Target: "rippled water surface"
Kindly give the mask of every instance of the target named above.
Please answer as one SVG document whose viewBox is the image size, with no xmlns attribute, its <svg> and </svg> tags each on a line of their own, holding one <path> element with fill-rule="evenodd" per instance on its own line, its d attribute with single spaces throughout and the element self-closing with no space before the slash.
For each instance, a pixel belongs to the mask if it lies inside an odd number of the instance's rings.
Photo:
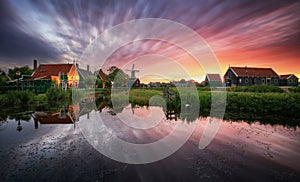
<svg viewBox="0 0 300 182">
<path fill-rule="evenodd" d="M 242 121 L 221 121 L 219 131 L 210 144 L 204 149 L 199 149 L 199 142 L 206 126 L 210 122 L 214 122 L 215 118 L 199 118 L 193 122 L 182 121 L 179 116 L 169 120 L 164 114 L 162 108 L 156 107 L 127 107 L 120 113 L 113 113 L 108 107 L 100 110 L 85 111 L 70 105 L 67 110 L 56 112 L 35 112 L 31 113 L 28 121 L 15 119 L 9 119 L 1 121 L 0 134 L 0 158 L 2 166 L 0 170 L 1 178 L 6 181 L 33 180 L 59 181 L 63 180 L 80 181 L 168 181 L 205 181 L 228 180 L 259 181 L 299 181 L 300 177 L 300 131 L 298 127 L 287 127 L 279 125 L 264 125 L 257 122 L 249 123 Z M 123 163 L 115 161 L 98 152 L 92 145 L 88 143 L 82 131 L 83 127 L 100 118 L 101 118 L 106 128 L 120 139 L 127 142 L 137 144 L 144 144 L 156 142 L 166 137 L 174 130 L 179 122 L 183 129 L 176 133 L 171 142 L 175 142 L 185 135 L 188 128 L 195 127 L 195 129 L 184 145 L 177 151 L 170 156 L 157 162 L 137 165 Z M 99 141 L 106 143 L 103 147 L 111 147 L 109 138 L 103 137 Z"/>
</svg>

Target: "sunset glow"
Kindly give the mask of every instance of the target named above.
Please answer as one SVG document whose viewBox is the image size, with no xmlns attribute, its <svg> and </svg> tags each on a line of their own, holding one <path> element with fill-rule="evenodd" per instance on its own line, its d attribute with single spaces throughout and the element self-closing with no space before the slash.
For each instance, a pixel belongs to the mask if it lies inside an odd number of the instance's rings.
<svg viewBox="0 0 300 182">
<path fill-rule="evenodd" d="M 105 31 L 121 23 L 143 18 L 157 18 L 175 21 L 189 27 L 200 35 L 208 44 L 218 58 L 223 74 L 229 65 L 236 66 L 263 67 L 271 67 L 279 74 L 286 74 L 293 73 L 300 78 L 300 1 L 245 1 L 241 2 L 229 1 L 175 1 L 140 1 L 37 1 L 0 1 L 0 20 L 1 24 L 0 33 L 0 67 L 5 70 L 15 66 L 32 65 L 32 59 L 38 59 L 39 63 L 64 63 L 78 61 L 85 49 Z M 104 70 L 111 65 L 130 67 L 133 62 L 140 71 L 137 75 L 145 82 L 156 81 L 178 80 L 182 78 L 200 81 L 204 79 L 205 72 L 188 53 L 169 42 L 165 42 L 157 40 L 142 40 L 123 46 L 111 56 L 104 66 Z M 165 73 L 168 79 L 157 76 L 142 77 L 146 73 L 152 72 Z M 190 76 L 176 74 L 179 65 L 183 65 Z M 111 37 L 107 35 L 112 45 L 125 37 Z M 186 40 L 192 46 L 197 47 L 195 41 L 186 36 Z M 165 33 L 176 37 L 179 35 L 170 31 Z M 136 31 L 147 31 L 141 26 Z M 86 67 L 86 63 L 81 61 L 80 66 Z M 93 72 L 98 68 L 92 68 Z"/>
</svg>

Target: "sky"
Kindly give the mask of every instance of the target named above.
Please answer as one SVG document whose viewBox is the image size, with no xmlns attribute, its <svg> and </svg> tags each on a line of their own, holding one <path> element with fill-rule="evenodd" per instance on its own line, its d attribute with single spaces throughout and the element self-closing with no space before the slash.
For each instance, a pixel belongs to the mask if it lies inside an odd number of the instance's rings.
<svg viewBox="0 0 300 182">
<path fill-rule="evenodd" d="M 228 1 L 213 0 L 209 1 L 205 0 L 174 1 L 166 0 L 121 0 L 117 1 L 99 0 L 92 1 L 60 0 L 45 1 L 29 0 L 20 1 L 16 0 L 0 0 L 0 68 L 6 70 L 11 67 L 28 65 L 32 67 L 32 60 L 37 59 L 39 63 L 66 63 L 79 62 L 80 68 L 92 63 L 81 59 L 83 53 L 97 40 L 98 36 L 102 35 L 107 31 L 120 24 L 144 18 L 156 18 L 173 21 L 183 25 L 196 32 L 205 41 L 217 58 L 223 75 L 229 65 L 234 66 L 263 67 L 271 67 L 279 74 L 295 73 L 300 78 L 300 1 L 268 0 L 264 1 L 252 0 Z M 133 63 L 140 72 L 136 74 L 145 82 L 151 80 L 155 81 L 165 80 L 165 77 L 176 80 L 182 78 L 202 81 L 206 71 L 194 61 L 192 56 L 180 47 L 169 42 L 158 40 L 136 40 L 119 48 L 108 57 L 103 66 L 103 71 L 113 65 L 126 69 L 130 69 Z M 109 37 L 109 44 L 113 44 L 127 37 L 128 32 L 115 37 Z M 202 46 L 189 36 L 184 36 L 184 42 L 188 42 L 190 47 L 197 47 Z M 150 32 L 149 28 L 139 27 L 133 34 Z M 164 31 L 171 37 L 177 37 L 182 35 Z M 91 65 L 92 72 L 99 67 Z M 183 68 L 188 75 L 179 70 Z"/>
</svg>

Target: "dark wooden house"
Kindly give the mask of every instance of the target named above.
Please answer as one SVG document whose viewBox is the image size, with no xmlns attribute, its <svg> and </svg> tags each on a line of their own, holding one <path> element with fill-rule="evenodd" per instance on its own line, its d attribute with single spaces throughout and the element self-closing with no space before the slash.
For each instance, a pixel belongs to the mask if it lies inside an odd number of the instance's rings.
<svg viewBox="0 0 300 182">
<path fill-rule="evenodd" d="M 274 85 L 278 86 L 279 84 L 279 75 L 271 68 L 259 68 L 249 67 L 245 66 L 247 67 L 229 67 L 224 76 L 224 81 L 225 79 L 226 86 L 241 86 L 260 85 Z"/>
<path fill-rule="evenodd" d="M 205 78 L 205 84 L 206 86 L 215 87 L 220 87 L 222 86 L 222 82 L 221 75 L 219 74 L 207 74 Z"/>
<path fill-rule="evenodd" d="M 293 74 L 289 74 L 285 75 L 280 75 L 280 80 L 279 82 L 280 86 L 298 86 L 298 79 L 299 81 L 298 77 Z"/>
</svg>

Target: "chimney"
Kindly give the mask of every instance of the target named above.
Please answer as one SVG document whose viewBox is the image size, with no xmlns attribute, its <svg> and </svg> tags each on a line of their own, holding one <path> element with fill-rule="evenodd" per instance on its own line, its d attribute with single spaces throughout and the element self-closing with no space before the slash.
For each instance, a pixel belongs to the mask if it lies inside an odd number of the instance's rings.
<svg viewBox="0 0 300 182">
<path fill-rule="evenodd" d="M 89 69 L 89 65 L 87 65 L 87 71 L 91 71 Z"/>
<path fill-rule="evenodd" d="M 37 60 L 33 60 L 33 70 L 34 72 L 37 68 Z"/>
</svg>

